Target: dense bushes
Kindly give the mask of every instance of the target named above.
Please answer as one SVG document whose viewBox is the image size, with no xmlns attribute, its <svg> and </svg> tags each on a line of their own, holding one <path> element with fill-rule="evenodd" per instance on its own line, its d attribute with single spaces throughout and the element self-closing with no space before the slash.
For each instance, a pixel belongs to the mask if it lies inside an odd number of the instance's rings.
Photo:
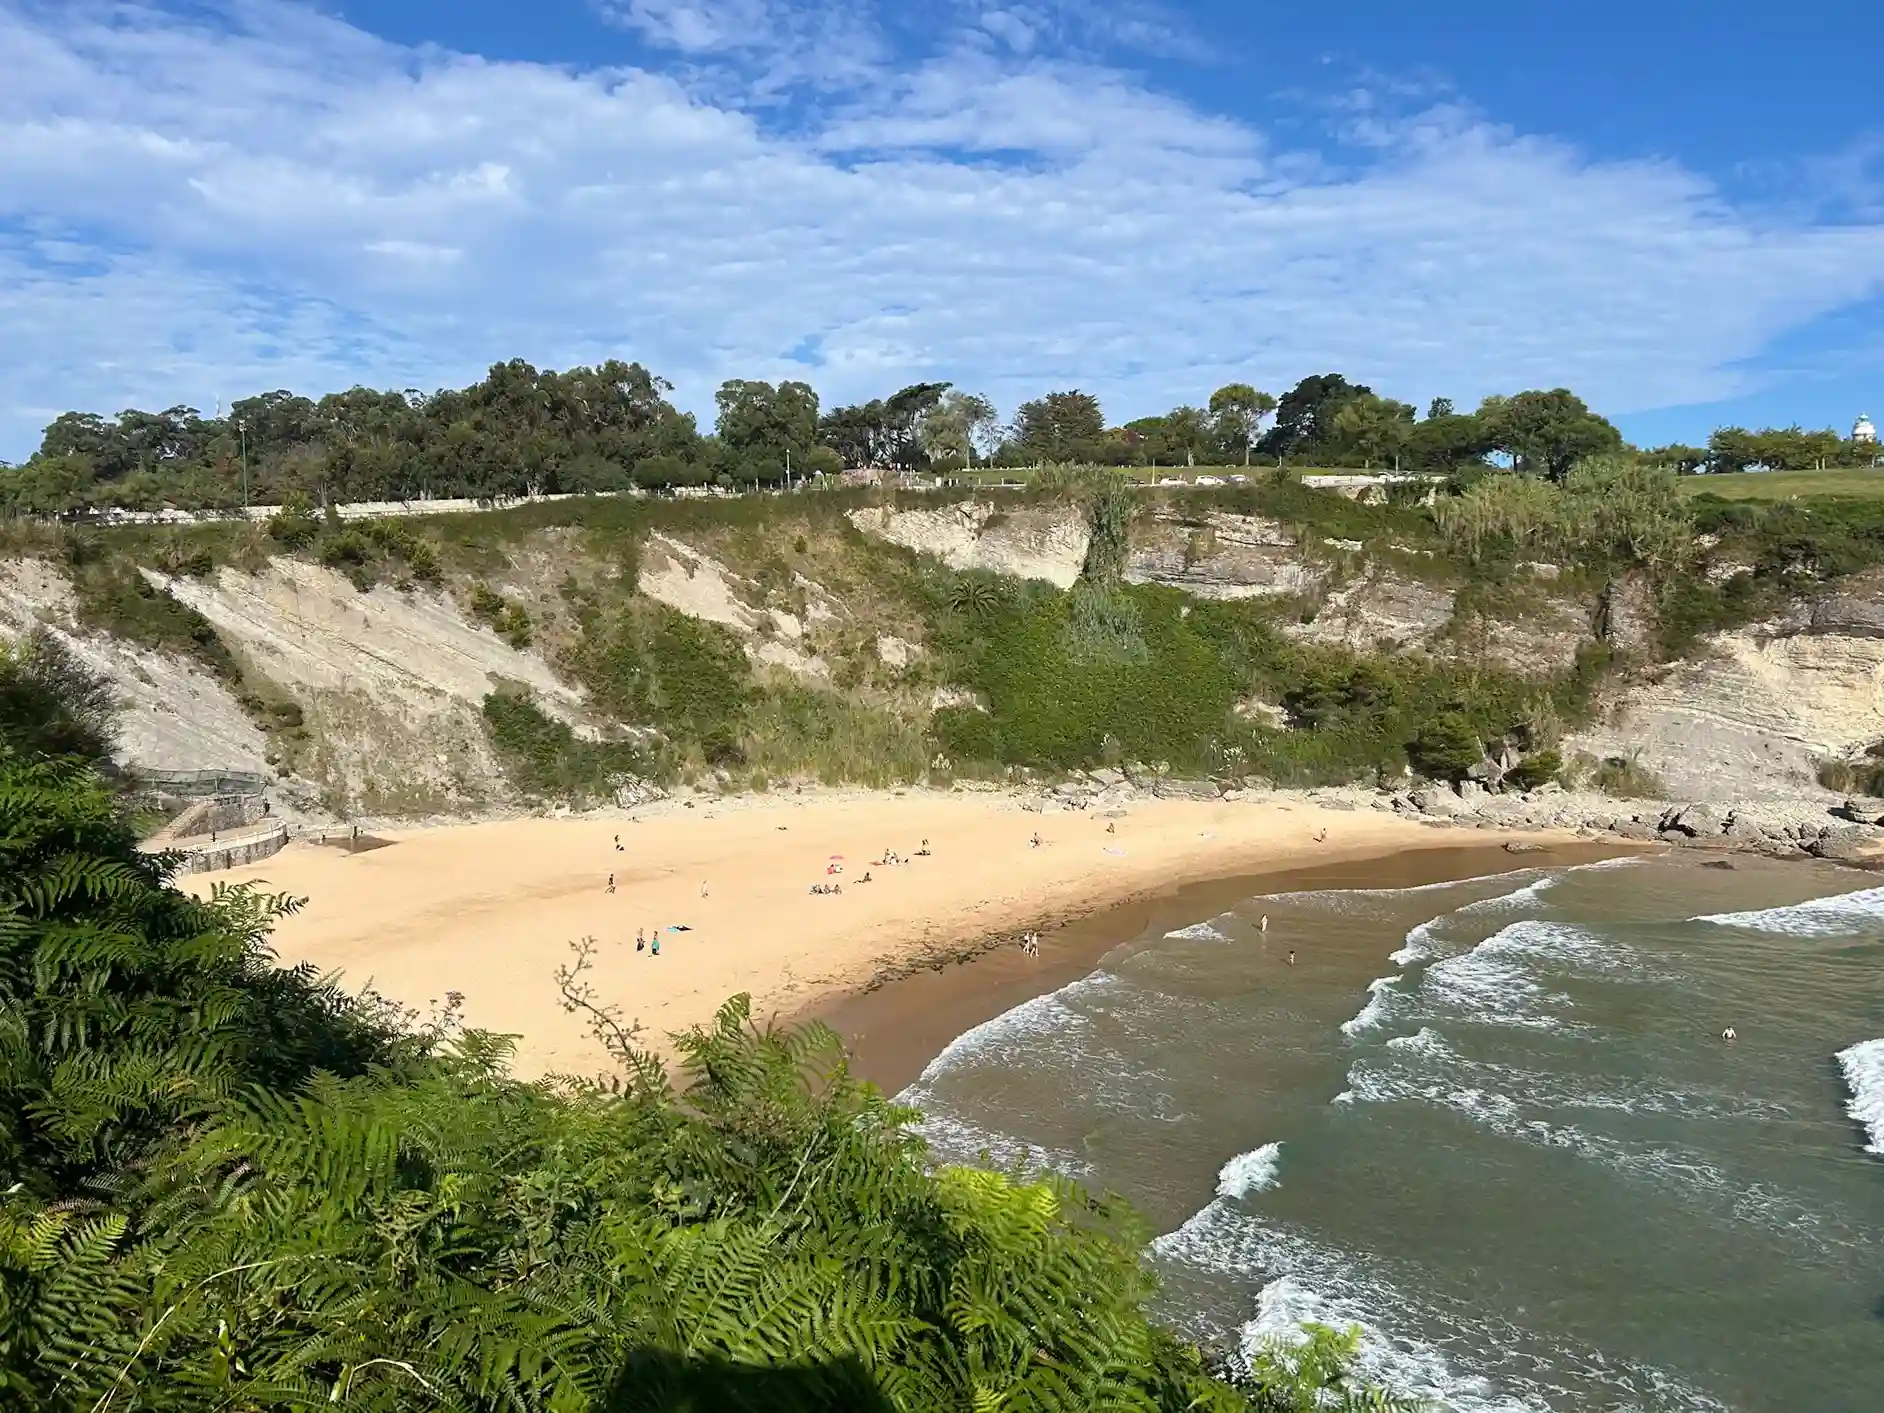
<svg viewBox="0 0 1884 1413">
<path fill-rule="evenodd" d="M 1594 456 L 1576 464 L 1560 484 L 1517 474 L 1487 475 L 1458 495 L 1441 498 L 1434 506 L 1435 521 L 1454 551 L 1474 557 L 1531 555 L 1571 559 L 1586 565 L 1610 562 L 1658 569 L 1671 566 L 1693 553 L 1692 518 L 1671 471 L 1646 465 L 1630 455 Z"/>
<path fill-rule="evenodd" d="M 995 600 L 977 613 L 953 610 L 938 624 L 936 643 L 948 656 L 954 680 L 987 704 L 986 712 L 962 705 L 937 711 L 932 726 L 939 751 L 960 769 L 979 764 L 1070 768 L 1135 761 L 1164 764 L 1174 771 L 1261 776 L 1282 784 L 1324 784 L 1406 764 L 1452 779 L 1482 757 L 1484 744 L 1510 739 L 1526 745 L 1542 734 L 1533 723 L 1580 712 L 1590 682 L 1574 675 L 1549 683 L 1422 658 L 1360 659 L 1344 650 L 1292 642 L 1279 632 L 1263 608 L 1244 602 L 1198 602 L 1172 590 L 1139 586 L 1117 589 L 1109 637 L 1081 621 L 1083 586 L 1063 595 L 1033 589 Z M 1246 695 L 1281 704 L 1290 729 L 1269 729 L 1238 717 L 1233 709 Z"/>
<path fill-rule="evenodd" d="M 725 629 L 654 603 L 635 603 L 617 612 L 611 620 L 593 624 L 571 661 L 572 670 L 593 695 L 597 705 L 620 721 L 655 727 L 679 746 L 698 745 L 717 732 L 736 732 L 752 690 L 750 669 L 739 641 Z"/>
<path fill-rule="evenodd" d="M 579 803 L 612 799 L 616 786 L 631 777 L 652 773 L 658 767 L 648 753 L 632 742 L 582 740 L 567 723 L 548 717 L 525 692 L 506 690 L 486 695 L 481 710 L 492 741 L 512 783 L 525 794 L 537 798 L 571 799 Z"/>
</svg>

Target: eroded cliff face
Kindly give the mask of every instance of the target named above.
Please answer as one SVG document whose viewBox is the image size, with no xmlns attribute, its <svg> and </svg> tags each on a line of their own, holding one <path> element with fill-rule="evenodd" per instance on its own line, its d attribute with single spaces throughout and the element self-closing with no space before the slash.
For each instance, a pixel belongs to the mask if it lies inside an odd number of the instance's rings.
<svg viewBox="0 0 1884 1413">
<path fill-rule="evenodd" d="M 930 508 L 900 509 L 889 505 L 851 511 L 849 519 L 860 531 L 936 557 L 954 569 L 980 569 L 1026 579 L 1040 579 L 1065 589 L 1077 581 L 1090 537 L 1082 519 L 1065 506 L 1031 506 L 1001 509 L 988 502 L 970 502 Z"/>
<path fill-rule="evenodd" d="M 563 598 L 574 579 L 601 584 L 616 572 L 611 551 L 551 528 L 506 551 L 506 569 L 486 569 L 490 584 L 529 607 L 539 629 L 534 645 L 519 649 L 468 614 L 463 591 L 358 589 L 334 572 L 284 556 L 254 574 L 226 567 L 203 579 L 145 575 L 205 617 L 240 661 L 301 710 L 300 731 L 262 731 L 229 684 L 197 664 L 82 630 L 71 585 L 53 564 L 31 559 L 0 563 L 0 637 L 49 626 L 120 691 L 125 760 L 154 769 L 272 771 L 305 803 L 370 815 L 476 814 L 512 802 L 480 716 L 484 695 L 506 682 L 526 685 L 546 712 L 590 733 L 584 696 L 551 666 L 577 630 Z M 1743 800 L 1760 794 L 1824 802 L 1816 768 L 1827 757 L 1854 756 L 1884 736 L 1884 573 L 1850 579 L 1768 623 L 1711 638 L 1688 660 L 1645 670 L 1613 690 L 1598 724 L 1567 739 L 1565 752 L 1636 759 L 1681 800 Z M 1126 577 L 1210 599 L 1277 599 L 1282 632 L 1364 653 L 1424 652 L 1537 675 L 1567 668 L 1595 635 L 1646 654 L 1653 607 L 1629 584 L 1587 603 L 1537 567 L 1532 589 L 1473 606 L 1404 553 L 1384 565 L 1337 541 L 1304 546 L 1281 522 L 1216 512 L 1188 513 L 1156 507 L 1137 525 Z M 759 670 L 895 711 L 918 730 L 929 709 L 957 699 L 929 667 L 918 617 L 869 596 L 868 576 L 849 573 L 839 538 L 785 555 L 710 533 L 650 536 L 639 549 L 639 583 L 615 586 L 732 630 Z M 857 528 L 958 565 L 1071 585 L 1085 556 L 1086 532 L 1072 508 L 1040 506 L 1004 511 L 975 503 L 930 509 L 856 511 Z"/>
<path fill-rule="evenodd" d="M 1730 798 L 1756 790 L 1803 798 L 1824 795 L 1816 780 L 1818 764 L 1829 757 L 1853 756 L 1884 737 L 1884 574 L 1857 575 L 1770 622 L 1708 638 L 1691 658 L 1662 666 L 1609 702 L 1603 726 L 1574 737 L 1571 745 L 1599 756 L 1633 757 L 1662 780 L 1672 795 L 1702 799 Z"/>
<path fill-rule="evenodd" d="M 38 559 L 0 561 L 0 638 L 21 639 L 42 628 L 52 631 L 82 663 L 114 684 L 122 707 L 118 725 L 121 761 L 165 770 L 267 773 L 270 743 L 224 682 L 194 663 L 105 636 L 87 633 L 80 629 L 73 586 L 55 566 Z"/>
</svg>

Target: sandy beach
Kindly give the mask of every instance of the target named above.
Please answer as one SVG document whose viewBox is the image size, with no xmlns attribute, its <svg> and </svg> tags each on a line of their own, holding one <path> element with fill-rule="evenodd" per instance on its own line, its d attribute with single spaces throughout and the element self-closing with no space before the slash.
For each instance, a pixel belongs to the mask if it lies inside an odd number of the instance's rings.
<svg viewBox="0 0 1884 1413">
<path fill-rule="evenodd" d="M 1068 921 L 1198 882 L 1306 865 L 1329 865 L 1506 838 L 1433 829 L 1376 812 L 1324 808 L 1296 796 L 1261 802 L 1141 801 L 1116 820 L 1095 812 L 1031 813 L 1004 794 L 916 792 L 763 796 L 662 806 L 635 816 L 525 819 L 379 834 L 385 844 L 355 852 L 306 840 L 257 865 L 189 880 L 194 887 L 253 880 L 308 899 L 306 909 L 278 924 L 273 941 L 284 963 L 307 962 L 422 1010 L 451 991 L 463 993 L 466 1024 L 518 1036 L 519 1073 L 595 1073 L 609 1064 L 581 1018 L 564 1011 L 554 977 L 576 938 L 596 939 L 596 997 L 642 1025 L 642 1042 L 662 1051 L 668 1034 L 707 1019 L 730 994 L 750 992 L 757 1017 L 822 1012 L 877 980 L 1031 928 L 1053 931 Z M 659 930 L 661 953 L 636 952 L 636 932 Z M 813 884 L 841 883 L 842 895 L 813 895 Z M 875 864 L 887 848 L 907 859 L 901 866 Z"/>
</svg>

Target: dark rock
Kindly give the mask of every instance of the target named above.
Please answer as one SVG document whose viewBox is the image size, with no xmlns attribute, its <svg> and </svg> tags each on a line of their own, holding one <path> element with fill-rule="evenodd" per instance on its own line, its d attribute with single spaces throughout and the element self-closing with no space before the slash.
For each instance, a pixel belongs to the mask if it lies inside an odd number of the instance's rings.
<svg viewBox="0 0 1884 1413">
<path fill-rule="evenodd" d="M 1701 866 L 1702 868 L 1724 870 L 1734 870 L 1736 866 L 1730 861 L 1723 859 L 1714 859 L 1704 862 Z"/>
<path fill-rule="evenodd" d="M 1513 854 L 1524 854 L 1539 853 L 1544 851 L 1544 846 L 1536 842 L 1519 840 L 1515 840 L 1506 842 L 1503 847 L 1505 852 Z"/>
<path fill-rule="evenodd" d="M 1831 861 L 1854 864 L 1875 864 L 1884 862 L 1884 829 L 1869 825 L 1850 824 L 1829 829 L 1808 847 L 1814 856 Z"/>
<path fill-rule="evenodd" d="M 1850 798 L 1830 813 L 1849 821 L 1872 825 L 1884 825 L 1884 801 L 1872 798 Z"/>
<path fill-rule="evenodd" d="M 1690 837 L 1699 837 L 1717 835 L 1723 831 L 1725 824 L 1721 811 L 1714 806 L 1706 804 L 1691 804 L 1668 811 L 1662 818 L 1662 828 L 1664 833 L 1674 829 Z"/>
</svg>

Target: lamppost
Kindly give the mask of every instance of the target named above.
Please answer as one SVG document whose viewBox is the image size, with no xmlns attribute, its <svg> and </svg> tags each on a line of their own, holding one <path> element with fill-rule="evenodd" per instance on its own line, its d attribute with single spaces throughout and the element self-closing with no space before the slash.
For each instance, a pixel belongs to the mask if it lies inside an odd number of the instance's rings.
<svg viewBox="0 0 1884 1413">
<path fill-rule="evenodd" d="M 248 465 L 246 457 L 246 428 L 244 419 L 237 419 L 240 445 L 243 483 L 243 499 L 245 518 L 247 518 L 249 509 L 249 494 Z"/>
</svg>

